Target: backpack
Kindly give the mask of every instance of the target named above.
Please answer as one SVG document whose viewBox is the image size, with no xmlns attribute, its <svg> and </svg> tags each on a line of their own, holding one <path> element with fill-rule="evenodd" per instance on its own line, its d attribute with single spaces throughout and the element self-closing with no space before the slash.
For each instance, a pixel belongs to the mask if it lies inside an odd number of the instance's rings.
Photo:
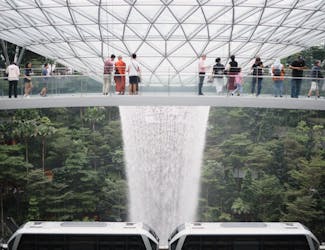
<svg viewBox="0 0 325 250">
<path fill-rule="evenodd" d="M 274 76 L 281 76 L 281 69 L 280 68 L 276 68 L 273 70 Z"/>
</svg>

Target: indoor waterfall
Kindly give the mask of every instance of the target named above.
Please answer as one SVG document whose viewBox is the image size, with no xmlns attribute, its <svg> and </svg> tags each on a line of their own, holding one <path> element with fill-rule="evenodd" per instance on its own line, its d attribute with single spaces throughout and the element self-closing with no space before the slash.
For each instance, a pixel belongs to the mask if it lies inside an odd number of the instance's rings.
<svg viewBox="0 0 325 250">
<path fill-rule="evenodd" d="M 152 106 L 137 107 L 121 106 L 120 111 L 122 126 L 129 194 L 129 221 L 142 221 L 154 229 L 160 238 L 160 245 L 167 245 L 167 239 L 170 233 L 180 224 L 195 220 L 198 201 L 200 181 L 200 170 L 205 142 L 205 135 L 209 111 L 209 107 L 198 107 Z"/>
</svg>

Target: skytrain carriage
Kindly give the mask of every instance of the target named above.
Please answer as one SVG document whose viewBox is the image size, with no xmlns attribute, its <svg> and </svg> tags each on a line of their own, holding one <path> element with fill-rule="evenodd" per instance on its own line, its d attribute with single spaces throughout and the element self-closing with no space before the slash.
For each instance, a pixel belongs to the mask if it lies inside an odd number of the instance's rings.
<svg viewBox="0 0 325 250">
<path fill-rule="evenodd" d="M 319 250 L 319 243 L 316 237 L 305 227 L 299 223 L 293 223 L 285 222 L 281 223 L 245 222 L 229 223 L 186 223 L 178 227 L 171 235 L 168 240 L 169 244 L 168 243 L 169 250 Z"/>
<path fill-rule="evenodd" d="M 158 250 L 159 239 L 152 229 L 142 223 L 128 223 L 98 222 L 28 222 L 16 231 L 9 240 L 7 246 L 8 250 Z"/>
</svg>

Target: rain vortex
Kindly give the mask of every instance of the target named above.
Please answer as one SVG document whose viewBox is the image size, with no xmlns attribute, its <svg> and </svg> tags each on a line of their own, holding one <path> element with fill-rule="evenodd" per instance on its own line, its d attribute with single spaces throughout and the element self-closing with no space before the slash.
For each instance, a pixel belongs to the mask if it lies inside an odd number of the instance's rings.
<svg viewBox="0 0 325 250">
<path fill-rule="evenodd" d="M 166 245 L 169 234 L 180 224 L 195 220 L 199 192 L 200 170 L 205 140 L 206 129 L 209 111 L 209 107 L 194 107 L 156 106 L 120 107 L 125 155 L 129 194 L 129 220 L 143 222 L 152 227 L 160 237 L 160 245 Z"/>
</svg>

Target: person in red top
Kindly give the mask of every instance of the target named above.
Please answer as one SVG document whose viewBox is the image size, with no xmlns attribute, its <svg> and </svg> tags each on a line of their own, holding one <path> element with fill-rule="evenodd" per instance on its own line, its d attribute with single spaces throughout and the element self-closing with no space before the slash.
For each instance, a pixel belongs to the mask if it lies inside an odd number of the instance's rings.
<svg viewBox="0 0 325 250">
<path fill-rule="evenodd" d="M 116 91 L 117 91 L 119 95 L 124 95 L 125 91 L 125 79 L 126 63 L 122 60 L 122 56 L 118 56 L 118 60 L 115 64 L 115 74 L 114 78 L 116 86 Z"/>
<path fill-rule="evenodd" d="M 103 90 L 102 88 L 103 95 L 108 95 L 109 91 L 110 93 L 110 88 L 112 84 L 112 75 L 114 67 L 114 62 L 115 56 L 113 53 L 110 58 L 106 59 L 104 63 L 104 75 Z"/>
</svg>

